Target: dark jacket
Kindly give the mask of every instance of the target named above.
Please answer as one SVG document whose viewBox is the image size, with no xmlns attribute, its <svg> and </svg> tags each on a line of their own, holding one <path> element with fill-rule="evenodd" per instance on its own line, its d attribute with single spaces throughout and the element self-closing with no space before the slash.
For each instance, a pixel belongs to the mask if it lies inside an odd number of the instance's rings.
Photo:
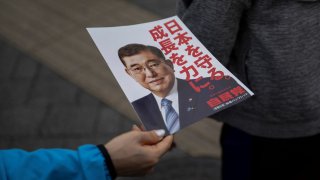
<svg viewBox="0 0 320 180">
<path fill-rule="evenodd" d="M 219 60 L 254 92 L 255 96 L 240 104 L 217 114 L 214 118 L 220 120 L 254 135 L 270 137 L 296 137 L 313 135 L 320 132 L 320 14 L 320 1 L 314 0 L 218 0 L 194 0 L 180 1 L 178 3 L 178 15 L 182 20 L 209 50 Z"/>
</svg>

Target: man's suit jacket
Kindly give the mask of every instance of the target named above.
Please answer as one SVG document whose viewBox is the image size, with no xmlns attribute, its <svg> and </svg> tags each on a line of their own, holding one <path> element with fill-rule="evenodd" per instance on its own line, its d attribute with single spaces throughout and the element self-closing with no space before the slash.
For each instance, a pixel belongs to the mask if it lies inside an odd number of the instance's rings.
<svg viewBox="0 0 320 180">
<path fill-rule="evenodd" d="M 196 83 L 194 79 L 194 84 L 201 84 L 203 82 L 211 82 L 212 88 L 210 91 L 209 88 L 203 88 L 200 93 L 197 92 L 190 86 L 188 81 L 177 79 L 177 83 L 179 104 L 179 110 L 180 130 L 188 125 L 201 119 L 214 113 L 207 103 L 207 101 L 217 93 L 222 91 L 227 88 L 231 89 L 239 85 L 231 78 L 211 81 L 210 78 L 205 78 L 200 81 Z M 152 93 L 151 93 L 131 103 L 138 114 L 143 124 L 147 130 L 160 129 L 165 129 L 167 134 L 171 134 L 168 131 L 163 119 L 161 112 L 154 97 Z"/>
</svg>

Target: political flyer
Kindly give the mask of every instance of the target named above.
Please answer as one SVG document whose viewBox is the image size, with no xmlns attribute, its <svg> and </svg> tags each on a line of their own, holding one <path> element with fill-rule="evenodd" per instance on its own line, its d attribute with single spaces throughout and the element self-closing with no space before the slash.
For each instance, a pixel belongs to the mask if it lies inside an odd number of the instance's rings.
<svg viewBox="0 0 320 180">
<path fill-rule="evenodd" d="M 165 129 L 167 134 L 173 134 L 186 127 L 202 119 L 239 103 L 253 95 L 253 92 L 249 89 L 227 69 L 214 56 L 214 52 L 209 52 L 204 46 L 183 23 L 177 16 L 146 23 L 133 25 L 114 27 L 96 27 L 86 28 L 116 79 L 138 116 L 143 125 L 146 130 L 161 129 Z"/>
</svg>

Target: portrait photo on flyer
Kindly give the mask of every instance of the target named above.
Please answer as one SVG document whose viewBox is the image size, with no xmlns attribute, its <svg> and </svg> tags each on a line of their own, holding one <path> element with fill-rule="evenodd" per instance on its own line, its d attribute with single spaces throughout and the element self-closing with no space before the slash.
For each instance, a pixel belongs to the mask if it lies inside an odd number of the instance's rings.
<svg viewBox="0 0 320 180">
<path fill-rule="evenodd" d="M 90 35 L 135 111 L 146 130 L 165 129 L 167 134 L 173 134 L 186 127 L 208 116 L 216 113 L 232 106 L 252 96 L 253 92 L 249 89 L 236 77 L 221 64 L 214 56 L 214 52 L 210 53 L 204 46 L 183 23 L 176 15 L 168 18 L 146 23 L 125 26 L 111 27 L 93 27 L 87 28 Z"/>
</svg>

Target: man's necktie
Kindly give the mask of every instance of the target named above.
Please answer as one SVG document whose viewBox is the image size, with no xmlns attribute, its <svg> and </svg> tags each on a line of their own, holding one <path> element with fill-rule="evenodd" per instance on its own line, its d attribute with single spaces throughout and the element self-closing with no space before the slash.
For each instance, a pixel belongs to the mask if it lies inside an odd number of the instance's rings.
<svg viewBox="0 0 320 180">
<path fill-rule="evenodd" d="M 163 108 L 164 106 L 165 112 L 167 127 L 170 133 L 172 134 L 179 130 L 180 128 L 179 117 L 177 113 L 172 106 L 172 101 L 169 100 L 164 98 L 164 99 L 161 100 L 161 104 Z"/>
</svg>

